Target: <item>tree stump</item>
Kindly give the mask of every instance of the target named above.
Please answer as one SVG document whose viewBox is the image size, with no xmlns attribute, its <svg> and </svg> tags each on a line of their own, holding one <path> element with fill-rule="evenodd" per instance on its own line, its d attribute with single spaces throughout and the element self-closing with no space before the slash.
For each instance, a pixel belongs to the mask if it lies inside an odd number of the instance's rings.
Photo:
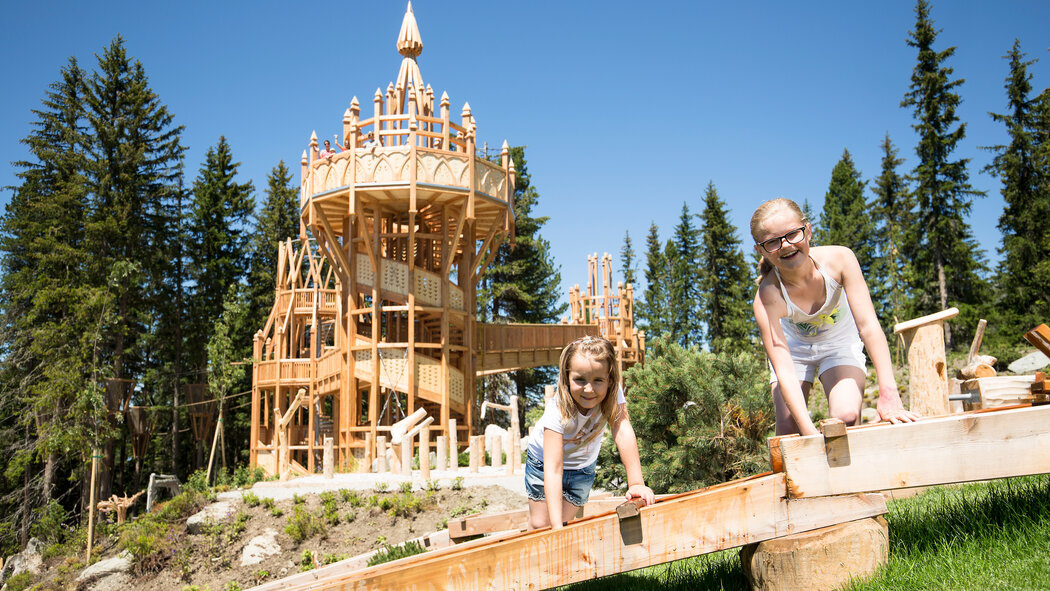
<svg viewBox="0 0 1050 591">
<path fill-rule="evenodd" d="M 742 568 L 754 591 L 830 591 L 844 587 L 852 580 L 870 576 L 888 560 L 888 524 L 883 517 L 877 516 L 748 545 L 739 550 Z"/>
</svg>

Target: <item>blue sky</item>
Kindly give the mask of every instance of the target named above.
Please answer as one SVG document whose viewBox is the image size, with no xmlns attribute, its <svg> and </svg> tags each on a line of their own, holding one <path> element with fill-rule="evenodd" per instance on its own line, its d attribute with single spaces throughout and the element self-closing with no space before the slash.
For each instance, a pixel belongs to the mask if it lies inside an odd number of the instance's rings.
<svg viewBox="0 0 1050 591">
<path fill-rule="evenodd" d="M 913 1 L 849 2 L 483 2 L 418 0 L 412 4 L 424 42 L 419 68 L 437 96 L 447 91 L 456 115 L 468 101 L 478 123 L 479 141 L 527 146 L 528 169 L 541 196 L 537 214 L 551 217 L 543 232 L 561 269 L 564 288 L 585 281 L 587 253 L 609 252 L 618 257 L 625 231 L 630 233 L 640 257 L 651 221 L 668 237 L 685 203 L 697 213 L 708 181 L 714 182 L 743 238 L 751 212 L 763 200 L 777 196 L 806 200 L 819 212 L 834 164 L 848 148 L 865 180 L 879 175 L 881 140 L 888 131 L 909 171 L 915 163 L 911 112 L 898 106 L 908 87 L 916 51 L 905 44 L 915 19 Z M 323 139 L 341 130 L 341 116 L 355 95 L 367 109 L 373 93 L 395 79 L 401 59 L 394 46 L 406 4 L 400 1 L 315 3 L 261 2 L 90 3 L 61 0 L 44 5 L 7 0 L 0 30 L 0 78 L 6 81 L 0 104 L 0 187 L 16 182 L 11 162 L 27 155 L 19 141 L 29 133 L 32 112 L 71 55 L 88 68 L 115 35 L 124 35 L 129 54 L 142 61 L 155 90 L 185 128 L 187 183 L 197 175 L 206 150 L 225 134 L 240 165 L 241 180 L 253 179 L 260 198 L 269 172 L 282 158 L 294 170 L 313 130 Z M 962 79 L 960 116 L 968 133 L 955 155 L 971 159 L 971 182 L 989 195 L 976 200 L 970 222 L 989 260 L 996 261 L 1001 238 L 996 225 L 1003 206 L 998 181 L 980 171 L 992 156 L 977 147 L 1004 143 L 1005 131 L 986 114 L 1005 111 L 1006 54 L 1017 37 L 1030 58 L 1042 59 L 1030 69 L 1036 91 L 1050 85 L 1050 3 L 1040 0 L 934 2 L 931 15 L 940 31 L 936 48 L 958 47 L 949 64 Z M 6 205 L 11 191 L 2 191 L 0 205 Z"/>
</svg>

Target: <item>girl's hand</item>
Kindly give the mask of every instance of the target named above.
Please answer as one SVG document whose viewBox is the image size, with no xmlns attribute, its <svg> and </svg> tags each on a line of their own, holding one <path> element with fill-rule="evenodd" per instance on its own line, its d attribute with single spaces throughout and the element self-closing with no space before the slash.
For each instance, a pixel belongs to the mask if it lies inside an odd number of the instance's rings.
<svg viewBox="0 0 1050 591">
<path fill-rule="evenodd" d="M 652 490 L 643 484 L 630 485 L 625 495 L 626 499 L 629 500 L 640 498 L 644 500 L 646 506 L 651 505 L 655 503 L 655 496 Z"/>
<path fill-rule="evenodd" d="M 918 414 L 904 409 L 903 405 L 896 387 L 880 387 L 880 394 L 877 404 L 877 409 L 880 416 L 881 420 L 895 424 L 918 421 L 920 417 Z"/>
</svg>

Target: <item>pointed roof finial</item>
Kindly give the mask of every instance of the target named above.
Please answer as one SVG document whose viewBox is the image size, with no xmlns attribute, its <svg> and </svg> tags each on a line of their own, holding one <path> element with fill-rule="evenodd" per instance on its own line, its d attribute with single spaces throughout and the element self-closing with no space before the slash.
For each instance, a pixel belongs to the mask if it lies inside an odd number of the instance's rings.
<svg viewBox="0 0 1050 591">
<path fill-rule="evenodd" d="M 400 54 L 406 57 L 414 58 L 421 54 L 423 45 L 416 21 L 412 9 L 411 1 L 409 2 L 403 20 L 397 43 L 397 48 Z"/>
</svg>

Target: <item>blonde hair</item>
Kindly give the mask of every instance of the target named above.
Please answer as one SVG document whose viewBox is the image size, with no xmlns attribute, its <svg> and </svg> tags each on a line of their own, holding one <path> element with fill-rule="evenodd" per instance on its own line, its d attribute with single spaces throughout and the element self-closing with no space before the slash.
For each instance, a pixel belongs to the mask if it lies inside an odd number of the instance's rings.
<svg viewBox="0 0 1050 591">
<path fill-rule="evenodd" d="M 762 231 L 761 225 L 768 217 L 777 212 L 785 209 L 797 215 L 798 219 L 804 224 L 808 224 L 809 220 L 797 203 L 790 199 L 781 197 L 769 200 L 759 205 L 753 214 L 750 223 L 750 229 L 753 239 L 757 244 Z M 772 268 L 772 264 L 763 257 L 759 265 L 759 276 L 755 283 L 760 284 Z"/>
<path fill-rule="evenodd" d="M 601 413 L 611 425 L 620 419 L 620 408 L 617 402 L 621 376 L 616 360 L 615 347 L 607 340 L 601 337 L 587 336 L 570 343 L 563 349 L 559 362 L 558 390 L 554 396 L 563 419 L 570 420 L 575 417 L 578 407 L 570 392 L 569 385 L 569 374 L 571 361 L 578 355 L 583 355 L 596 362 L 605 362 L 609 370 L 609 380 L 607 394 L 600 404 Z"/>
</svg>

